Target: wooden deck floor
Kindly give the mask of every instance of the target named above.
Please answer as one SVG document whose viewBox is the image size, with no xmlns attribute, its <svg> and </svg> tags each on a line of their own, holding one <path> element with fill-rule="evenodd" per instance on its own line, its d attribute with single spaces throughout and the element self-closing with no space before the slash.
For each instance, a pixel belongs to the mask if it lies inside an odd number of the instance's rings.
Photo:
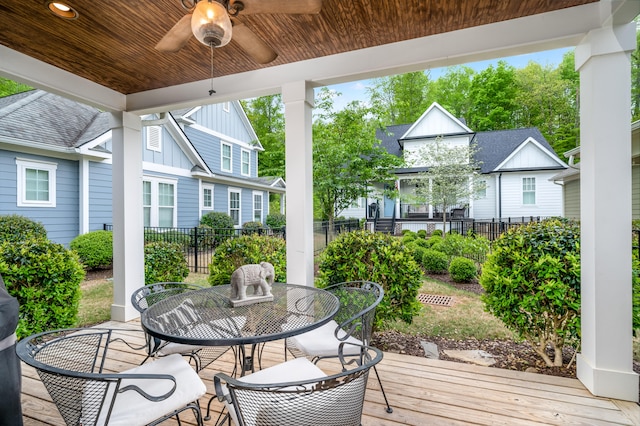
<svg viewBox="0 0 640 426">
<path fill-rule="evenodd" d="M 543 424 L 564 425 L 640 425 L 640 408 L 637 404 L 592 396 L 578 380 L 435 360 L 386 352 L 378 367 L 387 395 L 394 410 L 391 414 L 385 412 L 384 401 L 374 374 L 370 374 L 362 422 L 363 426 L 404 424 L 411 425 L 539 425 Z M 34 370 L 22 363 L 22 397 L 24 422 L 26 426 L 65 425 Z M 208 388 L 208 394 L 200 401 L 204 410 L 213 391 L 212 376 L 218 371 L 231 372 L 234 360 L 229 352 L 200 373 Z M 143 358 L 143 353 L 124 349 L 113 351 L 110 361 L 112 368 L 122 370 L 137 365 Z M 267 344 L 263 356 L 263 368 L 283 361 L 283 345 L 281 341 Z M 140 330 L 139 322 L 124 323 L 108 323 L 103 326 L 127 330 Z M 181 415 L 182 424 L 193 424 L 192 414 Z M 139 333 L 125 331 L 129 339 L 140 338 Z M 214 415 L 204 424 L 213 425 L 218 415 Z M 212 406 L 218 411 L 222 406 L 216 401 Z M 319 365 L 328 372 L 332 365 Z"/>
</svg>

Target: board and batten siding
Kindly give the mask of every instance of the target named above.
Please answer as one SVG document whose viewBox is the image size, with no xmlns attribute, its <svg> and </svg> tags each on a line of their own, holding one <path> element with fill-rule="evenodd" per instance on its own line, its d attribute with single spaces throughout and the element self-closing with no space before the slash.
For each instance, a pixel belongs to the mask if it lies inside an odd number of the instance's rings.
<svg viewBox="0 0 640 426">
<path fill-rule="evenodd" d="M 225 111 L 225 103 L 213 104 L 204 106 L 188 116 L 193 120 L 200 125 L 232 138 L 248 143 L 252 142 L 253 137 L 250 134 L 242 117 L 244 113 L 237 102 L 228 102 L 228 111 Z"/>
<path fill-rule="evenodd" d="M 564 200 L 564 217 L 571 219 L 580 220 L 580 180 L 578 179 L 565 182 L 563 186 Z"/>
<path fill-rule="evenodd" d="M 89 231 L 101 230 L 104 229 L 104 224 L 113 224 L 112 211 L 112 205 L 113 201 L 112 192 L 112 165 L 107 163 L 89 162 Z"/>
<path fill-rule="evenodd" d="M 2 201 L 0 209 L 0 214 L 5 215 L 15 214 L 27 217 L 42 224 L 47 232 L 47 238 L 52 241 L 68 247 L 71 240 L 77 236 L 79 231 L 79 170 L 78 161 L 9 151 L 0 150 L 0 167 L 2 180 L 0 194 Z M 56 207 L 18 207 L 17 198 L 17 169 L 16 162 L 17 158 L 55 164 L 56 168 Z"/>
<path fill-rule="evenodd" d="M 167 166 L 185 169 L 190 169 L 193 165 L 183 151 L 178 145 L 163 125 L 162 130 L 161 143 L 160 150 L 152 150 L 147 148 L 147 134 L 149 131 L 149 127 L 144 127 L 142 133 L 142 137 L 143 161 L 150 163 L 159 164 Z"/>
<path fill-rule="evenodd" d="M 523 172 L 503 173 L 501 180 L 501 190 L 502 218 L 529 216 L 539 217 L 560 216 L 562 213 L 562 187 L 548 180 L 558 172 L 556 171 L 533 171 L 529 172 Z M 523 178 L 529 178 L 531 177 L 535 178 L 535 205 L 527 205 L 523 204 Z M 499 198 L 501 194 L 497 194 Z"/>
<path fill-rule="evenodd" d="M 497 217 L 496 206 L 497 175 L 483 175 L 478 179 L 486 182 L 486 196 L 481 198 L 477 198 L 473 200 L 473 208 L 472 217 L 476 219 L 492 219 Z"/>
</svg>

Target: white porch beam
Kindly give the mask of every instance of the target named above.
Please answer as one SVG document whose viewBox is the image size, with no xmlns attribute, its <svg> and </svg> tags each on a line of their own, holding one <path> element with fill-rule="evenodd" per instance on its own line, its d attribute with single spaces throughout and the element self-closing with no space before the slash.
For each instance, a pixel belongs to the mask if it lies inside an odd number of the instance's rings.
<svg viewBox="0 0 640 426">
<path fill-rule="evenodd" d="M 114 301 L 111 307 L 111 320 L 126 322 L 140 315 L 131 305 L 130 297 L 134 290 L 144 285 L 144 258 L 142 172 L 141 121 L 139 116 L 125 112 L 111 114 L 114 121 L 112 125 L 113 165 L 112 170 L 113 249 L 113 275 Z"/>
<path fill-rule="evenodd" d="M 314 277 L 313 204 L 312 163 L 312 113 L 314 102 L 314 95 L 313 88 L 307 81 L 300 81 L 282 85 L 282 99 L 285 109 L 285 161 L 287 185 L 286 189 L 287 283 L 314 286 Z"/>
<path fill-rule="evenodd" d="M 638 375 L 633 372 L 632 331 L 632 287 L 630 238 L 631 234 L 631 162 L 630 94 L 631 90 L 630 55 L 636 44 L 635 22 L 624 25 L 592 30 L 576 48 L 575 55 L 576 69 L 580 71 L 581 159 L 581 312 L 582 338 L 581 351 L 577 359 L 577 376 L 594 395 L 633 401 L 638 401 Z"/>
</svg>

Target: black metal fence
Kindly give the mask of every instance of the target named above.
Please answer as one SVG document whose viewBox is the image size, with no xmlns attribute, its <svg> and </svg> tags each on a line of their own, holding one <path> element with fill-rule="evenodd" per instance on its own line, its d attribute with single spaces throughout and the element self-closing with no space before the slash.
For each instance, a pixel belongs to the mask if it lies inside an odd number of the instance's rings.
<svg viewBox="0 0 640 426">
<path fill-rule="evenodd" d="M 462 235 L 466 235 L 470 234 L 483 236 L 492 241 L 496 239 L 503 233 L 512 228 L 517 227 L 530 222 L 538 222 L 544 218 L 538 216 L 523 217 L 485 220 L 465 219 L 467 220 L 448 220 L 449 228 L 450 229 Z"/>
<path fill-rule="evenodd" d="M 180 244 L 185 253 L 190 271 L 192 272 L 209 274 L 208 266 L 211 260 L 212 255 L 216 247 L 230 238 L 234 238 L 244 235 L 252 234 L 267 235 L 285 238 L 285 228 L 278 229 L 264 228 L 237 229 L 233 228 L 221 228 L 199 227 L 181 228 L 159 227 L 144 227 L 144 239 L 145 243 L 161 241 Z M 104 224 L 103 229 L 112 231 L 112 225 Z"/>
<path fill-rule="evenodd" d="M 332 231 L 328 221 L 321 221 L 314 222 L 314 253 L 318 253 L 324 249 L 328 244 L 339 235 L 346 232 L 349 232 L 363 228 L 359 219 L 348 219 L 344 220 L 339 220 L 334 222 Z"/>
</svg>

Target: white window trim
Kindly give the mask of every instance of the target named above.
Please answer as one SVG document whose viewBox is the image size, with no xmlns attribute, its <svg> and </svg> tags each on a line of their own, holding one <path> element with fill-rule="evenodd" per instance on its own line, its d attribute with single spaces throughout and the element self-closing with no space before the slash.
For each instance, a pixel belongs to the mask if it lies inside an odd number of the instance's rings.
<svg viewBox="0 0 640 426">
<path fill-rule="evenodd" d="M 227 212 L 229 216 L 233 217 L 231 214 L 231 193 L 238 193 L 239 195 L 238 218 L 238 224 L 234 226 L 239 229 L 242 225 L 242 192 L 241 188 L 237 188 L 229 187 L 228 189 L 228 193 L 227 204 L 228 212 Z"/>
<path fill-rule="evenodd" d="M 222 103 L 222 108 L 224 112 L 230 112 L 230 102 L 228 101 Z"/>
<path fill-rule="evenodd" d="M 35 160 L 31 160 L 16 158 L 17 176 L 17 207 L 45 207 L 47 208 L 56 207 L 56 177 L 57 163 L 46 162 Z M 45 170 L 49 172 L 48 190 L 49 192 L 49 200 L 45 201 L 27 200 L 26 195 L 26 169 L 30 169 Z"/>
<path fill-rule="evenodd" d="M 222 141 L 221 140 L 220 153 L 220 161 L 221 159 L 220 167 L 222 171 L 232 173 L 233 171 L 233 145 L 229 143 Z M 229 169 L 224 169 L 224 165 L 223 146 L 229 146 L 230 148 L 230 154 Z"/>
<path fill-rule="evenodd" d="M 261 191 L 253 191 L 252 194 L 252 220 L 255 221 L 255 211 L 256 213 L 255 204 L 255 196 L 258 195 L 261 197 L 260 210 L 260 217 L 259 222 L 263 223 L 264 225 L 264 193 Z"/>
<path fill-rule="evenodd" d="M 251 174 L 251 153 L 248 149 L 241 148 L 241 168 L 240 166 L 241 175 L 246 176 L 250 176 Z M 243 154 L 246 153 L 248 157 L 247 167 L 248 169 L 247 173 L 244 173 L 244 169 Z"/>
<path fill-rule="evenodd" d="M 146 129 L 146 149 L 157 152 L 162 152 L 162 126 L 148 126 Z M 151 137 L 155 135 L 155 138 Z"/>
<path fill-rule="evenodd" d="M 174 228 L 177 224 L 177 196 L 178 192 L 177 188 L 178 184 L 178 180 L 174 179 L 160 178 L 157 177 L 143 176 L 143 182 L 146 181 L 151 182 L 151 199 L 150 222 L 149 226 L 154 227 L 159 227 L 159 216 L 158 189 L 158 185 L 161 183 L 173 185 L 174 191 L 174 201 L 172 222 Z"/>
<path fill-rule="evenodd" d="M 537 204 L 537 185 L 536 178 L 534 177 L 529 176 L 527 177 L 523 177 L 522 180 L 522 205 L 525 206 L 531 207 L 532 206 L 536 206 Z M 525 179 L 532 179 L 533 181 L 534 187 L 533 191 L 526 191 L 527 193 L 532 192 L 533 192 L 534 199 L 534 203 L 525 203 L 524 197 L 525 193 L 524 184 Z"/>
<path fill-rule="evenodd" d="M 214 210 L 214 185 L 212 184 L 203 183 L 202 186 L 201 195 L 201 199 L 202 203 L 201 210 Z M 210 190 L 211 192 L 211 206 L 205 206 L 204 199 L 204 194 L 205 190 Z"/>
</svg>

